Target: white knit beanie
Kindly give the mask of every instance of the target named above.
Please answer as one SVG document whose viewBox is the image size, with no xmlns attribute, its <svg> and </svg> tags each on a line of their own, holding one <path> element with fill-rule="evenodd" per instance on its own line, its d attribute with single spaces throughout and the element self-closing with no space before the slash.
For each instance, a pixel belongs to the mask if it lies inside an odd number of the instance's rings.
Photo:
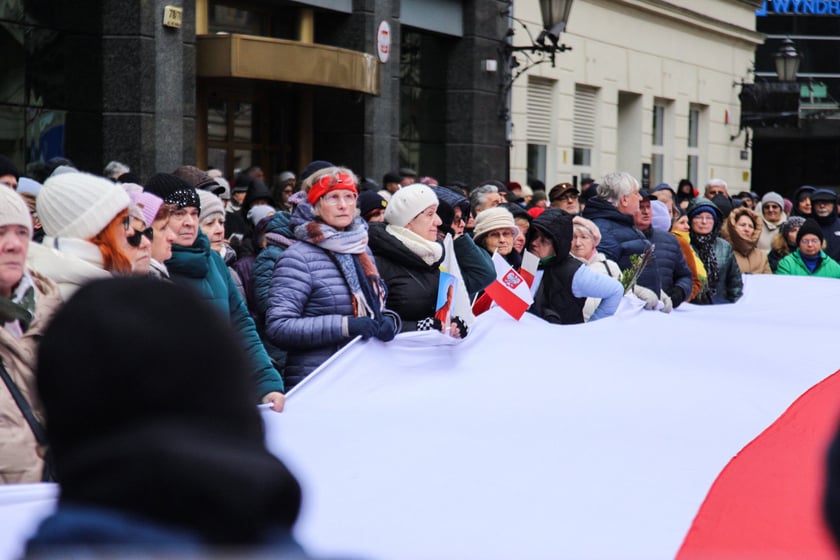
<svg viewBox="0 0 840 560">
<path fill-rule="evenodd" d="M 0 226 L 15 225 L 25 226 L 28 230 L 31 238 L 33 232 L 32 219 L 26 203 L 20 195 L 15 191 L 8 187 L 0 185 Z"/>
<path fill-rule="evenodd" d="M 439 203 L 438 199 L 432 188 L 422 184 L 416 183 L 401 188 L 392 195 L 385 210 L 384 218 L 387 223 L 395 226 L 404 227 L 427 208 L 431 206 L 437 207 Z"/>
<path fill-rule="evenodd" d="M 264 205 L 257 205 L 250 208 L 247 214 L 247 218 L 251 221 L 254 226 L 256 226 L 266 217 L 274 215 L 276 211 L 271 205 Z"/>
<path fill-rule="evenodd" d="M 90 174 L 77 172 L 70 172 L 52 176 L 46 180 L 38 196 L 36 204 L 37 213 L 46 234 L 53 237 L 64 237 L 88 240 L 100 233 L 118 214 L 130 205 L 129 195 L 120 187 L 107 179 Z"/>
<path fill-rule="evenodd" d="M 222 215 L 224 214 L 224 208 L 221 199 L 216 195 L 209 191 L 197 189 L 201 206 L 199 221 L 203 222 L 208 219 L 217 214 Z"/>
<path fill-rule="evenodd" d="M 516 225 L 512 213 L 506 209 L 499 207 L 495 207 L 483 211 L 478 214 L 475 219 L 475 225 L 472 238 L 477 239 L 495 229 L 506 228 L 511 230 L 514 236 L 518 235 L 520 231 Z"/>
<path fill-rule="evenodd" d="M 781 195 L 773 191 L 767 193 L 762 197 L 761 202 L 763 204 L 769 203 L 773 203 L 777 204 L 780 208 L 784 209 L 784 201 Z"/>
</svg>

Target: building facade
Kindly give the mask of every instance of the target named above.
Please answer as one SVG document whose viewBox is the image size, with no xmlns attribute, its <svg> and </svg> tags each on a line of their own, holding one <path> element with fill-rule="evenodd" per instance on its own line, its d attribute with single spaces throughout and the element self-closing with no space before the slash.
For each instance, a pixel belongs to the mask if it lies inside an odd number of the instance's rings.
<svg viewBox="0 0 840 560">
<path fill-rule="evenodd" d="M 557 55 L 555 68 L 541 63 L 517 79 L 512 89 L 510 179 L 522 182 L 538 178 L 547 185 L 590 177 L 597 179 L 610 171 L 628 171 L 651 187 L 663 181 L 673 185 L 687 177 L 697 186 L 714 176 L 726 179 L 732 193 L 751 188 L 751 158 L 739 129 L 739 90 L 733 85 L 746 77 L 752 68 L 755 50 L 765 39 L 755 28 L 755 11 L 761 2 L 746 0 L 575 0 L 562 41 L 573 49 Z M 542 26 L 537 2 L 516 0 L 514 13 L 535 35 Z M 518 26 L 512 41 L 519 44 L 526 38 Z"/>
<path fill-rule="evenodd" d="M 495 75 L 483 72 L 477 61 L 494 57 L 506 28 L 503 0 L 152 0 L 144 3 L 119 0 L 10 0 L 0 3 L 0 42 L 6 59 L 0 94 L 0 150 L 23 166 L 59 156 L 68 157 L 82 169 L 97 172 L 112 158 L 129 164 L 142 179 L 185 163 L 218 167 L 230 178 L 235 170 L 258 164 L 269 173 L 301 169 L 311 159 L 324 159 L 353 168 L 358 174 L 378 179 L 387 171 L 405 165 L 445 182 L 459 180 L 472 184 L 505 174 L 506 141 L 497 117 L 498 85 Z M 181 9 L 180 27 L 163 24 L 166 7 Z"/>
</svg>

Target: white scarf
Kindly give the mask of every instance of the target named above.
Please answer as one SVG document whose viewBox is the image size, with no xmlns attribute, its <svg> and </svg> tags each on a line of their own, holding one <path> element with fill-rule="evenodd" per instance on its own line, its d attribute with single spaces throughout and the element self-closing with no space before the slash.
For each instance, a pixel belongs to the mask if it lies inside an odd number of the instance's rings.
<svg viewBox="0 0 840 560">
<path fill-rule="evenodd" d="M 443 254 L 443 248 L 441 244 L 436 241 L 430 241 L 408 229 L 403 227 L 392 225 L 386 225 L 386 231 L 405 245 L 407 249 L 422 259 L 427 264 L 431 266 L 440 261 Z"/>
</svg>

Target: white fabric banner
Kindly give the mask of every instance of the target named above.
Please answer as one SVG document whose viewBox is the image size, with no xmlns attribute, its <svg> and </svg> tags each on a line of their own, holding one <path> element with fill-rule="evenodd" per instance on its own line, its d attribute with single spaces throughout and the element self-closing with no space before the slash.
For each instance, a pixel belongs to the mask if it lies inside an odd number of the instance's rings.
<svg viewBox="0 0 840 560">
<path fill-rule="evenodd" d="M 673 559 L 712 482 L 732 457 L 779 416 L 801 394 L 840 367 L 834 343 L 840 308 L 840 283 L 835 280 L 769 276 L 747 276 L 744 297 L 737 304 L 705 307 L 685 305 L 670 314 L 624 306 L 621 315 L 586 325 L 552 326 L 528 314 L 518 323 L 498 308 L 479 316 L 463 342 L 434 332 L 407 333 L 386 344 L 375 340 L 355 343 L 289 397 L 284 414 L 265 411 L 268 447 L 286 462 L 304 486 L 304 507 L 295 534 L 311 554 L 391 559 L 586 558 Z M 13 555 L 47 507 L 55 489 L 47 484 L 29 495 L 0 487 L 0 558 Z"/>
</svg>

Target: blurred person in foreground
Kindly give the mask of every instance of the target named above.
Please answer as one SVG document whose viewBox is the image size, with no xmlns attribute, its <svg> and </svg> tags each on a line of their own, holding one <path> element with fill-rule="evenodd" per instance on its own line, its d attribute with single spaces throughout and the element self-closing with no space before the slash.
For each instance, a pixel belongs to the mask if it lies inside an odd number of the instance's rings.
<svg viewBox="0 0 840 560">
<path fill-rule="evenodd" d="M 60 487 L 57 510 L 44 520 L 27 544 L 28 558 L 88 557 L 172 557 L 203 558 L 226 554 L 232 557 L 300 557 L 305 554 L 290 535 L 302 499 L 299 485 L 284 465 L 265 448 L 262 421 L 252 399 L 253 387 L 244 353 L 228 323 L 212 308 L 187 289 L 146 277 L 93 282 L 83 288 L 58 312 L 45 333 L 38 355 L 37 384 L 48 424 L 47 437 Z M 135 359 L 139 339 L 143 345 L 143 359 Z"/>
</svg>

